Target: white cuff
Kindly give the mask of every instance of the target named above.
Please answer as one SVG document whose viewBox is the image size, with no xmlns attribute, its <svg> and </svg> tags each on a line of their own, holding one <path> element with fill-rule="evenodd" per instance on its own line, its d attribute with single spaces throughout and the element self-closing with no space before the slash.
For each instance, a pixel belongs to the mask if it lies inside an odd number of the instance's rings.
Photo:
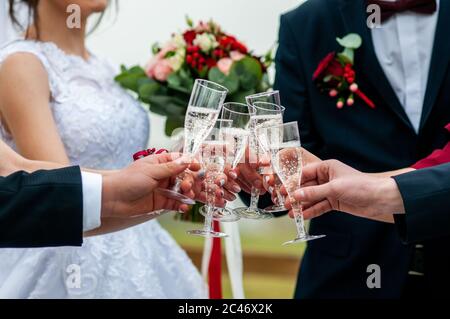
<svg viewBox="0 0 450 319">
<path fill-rule="evenodd" d="M 93 173 L 86 172 L 82 172 L 82 182 L 83 204 L 83 232 L 95 229 L 101 226 L 101 207 L 102 185 L 102 175 Z"/>
</svg>

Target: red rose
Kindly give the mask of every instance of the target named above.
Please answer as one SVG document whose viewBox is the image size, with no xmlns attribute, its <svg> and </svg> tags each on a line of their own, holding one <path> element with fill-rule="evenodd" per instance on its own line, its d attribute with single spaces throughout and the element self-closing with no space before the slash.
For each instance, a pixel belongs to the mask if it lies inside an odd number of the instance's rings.
<svg viewBox="0 0 450 319">
<path fill-rule="evenodd" d="M 319 64 L 319 65 L 313 75 L 313 79 L 314 81 L 318 80 L 322 80 L 325 76 L 330 75 L 339 76 L 343 76 L 344 72 L 344 68 L 342 66 L 335 58 L 335 53 L 333 52 L 327 55 Z"/>
<path fill-rule="evenodd" d="M 238 51 L 244 54 L 247 54 L 248 52 L 248 50 L 246 46 L 242 43 L 238 41 L 235 41 L 232 46 L 233 49 Z"/>
<path fill-rule="evenodd" d="M 211 58 L 207 58 L 206 60 L 206 64 L 208 68 L 211 68 L 216 66 L 217 65 L 217 61 L 215 61 L 215 60 Z"/>
<path fill-rule="evenodd" d="M 191 30 L 187 30 L 183 35 L 184 39 L 185 40 L 187 44 L 192 44 L 197 35 L 195 31 Z"/>
</svg>

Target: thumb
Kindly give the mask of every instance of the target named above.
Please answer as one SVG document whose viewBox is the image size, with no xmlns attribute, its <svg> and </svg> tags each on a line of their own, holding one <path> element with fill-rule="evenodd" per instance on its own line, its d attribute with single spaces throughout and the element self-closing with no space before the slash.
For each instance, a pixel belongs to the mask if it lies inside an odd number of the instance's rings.
<svg viewBox="0 0 450 319">
<path fill-rule="evenodd" d="M 314 203 L 322 201 L 328 198 L 332 195 L 332 189 L 330 183 L 320 185 L 316 186 L 305 187 L 298 190 L 294 193 L 294 197 L 297 201 L 304 202 L 312 202 Z"/>
<path fill-rule="evenodd" d="M 151 176 L 158 180 L 160 180 L 172 177 L 177 175 L 181 173 L 188 168 L 189 164 L 189 163 L 183 160 L 183 158 L 180 158 L 174 161 L 165 163 L 153 165 L 152 168 Z"/>
</svg>

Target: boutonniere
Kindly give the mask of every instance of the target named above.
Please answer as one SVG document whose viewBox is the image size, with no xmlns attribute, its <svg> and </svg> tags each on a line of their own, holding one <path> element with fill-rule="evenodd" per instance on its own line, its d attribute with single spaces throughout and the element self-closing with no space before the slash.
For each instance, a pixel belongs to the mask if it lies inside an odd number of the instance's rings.
<svg viewBox="0 0 450 319">
<path fill-rule="evenodd" d="M 333 52 L 329 53 L 319 64 L 313 76 L 313 80 L 322 91 L 327 93 L 330 97 L 338 99 L 337 104 L 337 108 L 342 109 L 346 103 L 350 107 L 354 104 L 354 96 L 357 96 L 361 99 L 371 108 L 375 108 L 375 104 L 360 90 L 356 81 L 356 74 L 353 68 L 354 62 L 354 51 L 362 45 L 362 38 L 357 34 L 351 33 L 344 37 L 335 39 L 345 49 L 339 53 Z"/>
</svg>

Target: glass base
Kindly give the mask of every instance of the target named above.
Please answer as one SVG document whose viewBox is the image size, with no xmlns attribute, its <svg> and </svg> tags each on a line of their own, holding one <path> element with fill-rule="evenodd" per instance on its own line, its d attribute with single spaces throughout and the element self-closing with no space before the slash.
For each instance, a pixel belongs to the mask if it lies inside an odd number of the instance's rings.
<svg viewBox="0 0 450 319">
<path fill-rule="evenodd" d="M 187 234 L 196 236 L 207 237 L 207 238 L 210 237 L 221 238 L 228 237 L 228 235 L 224 233 L 212 231 L 198 230 L 189 230 L 191 231 L 187 231 Z"/>
<path fill-rule="evenodd" d="M 194 205 L 196 202 L 192 199 L 178 192 L 172 190 L 160 188 L 156 189 L 156 191 L 160 194 L 166 197 L 180 202 L 184 204 L 190 205 Z"/>
<path fill-rule="evenodd" d="M 264 213 L 274 213 L 287 211 L 287 208 L 283 205 L 273 205 L 268 207 L 263 210 Z"/>
<path fill-rule="evenodd" d="M 313 240 L 318 239 L 325 237 L 327 236 L 325 235 L 306 235 L 303 237 L 299 237 L 293 240 L 286 242 L 282 244 L 283 246 L 286 245 L 296 244 Z"/>
<path fill-rule="evenodd" d="M 228 208 L 215 208 L 213 214 L 213 220 L 219 221 L 222 222 L 235 222 L 241 219 L 240 218 L 240 217 L 233 213 L 233 211 Z M 202 206 L 199 210 L 199 211 L 202 216 L 206 216 L 206 206 Z"/>
<path fill-rule="evenodd" d="M 273 215 L 269 213 L 265 213 L 263 210 L 257 209 L 252 209 L 248 207 L 240 207 L 242 208 L 237 208 L 233 210 L 233 213 L 240 217 L 241 218 L 258 220 L 259 219 L 269 219 L 273 218 Z"/>
</svg>

